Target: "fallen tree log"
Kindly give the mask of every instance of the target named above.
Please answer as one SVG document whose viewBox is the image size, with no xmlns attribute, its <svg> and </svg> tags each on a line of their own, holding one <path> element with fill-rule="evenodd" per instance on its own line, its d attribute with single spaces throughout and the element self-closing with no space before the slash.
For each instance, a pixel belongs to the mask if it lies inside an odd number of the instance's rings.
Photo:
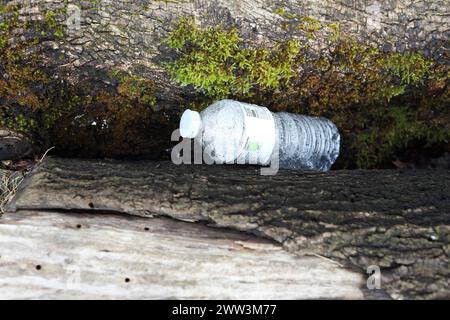
<svg viewBox="0 0 450 320">
<path fill-rule="evenodd" d="M 450 261 L 449 257 L 450 239 L 450 172 L 437 170 L 407 171 L 335 171 L 319 174 L 283 171 L 274 176 L 261 176 L 258 169 L 250 167 L 191 165 L 177 166 L 167 162 L 154 162 L 86 161 L 70 159 L 47 158 L 25 182 L 8 210 L 15 211 L 40 210 L 106 212 L 121 212 L 142 216 L 167 216 L 186 221 L 205 222 L 214 226 L 231 228 L 272 239 L 280 243 L 289 251 L 298 254 L 315 254 L 327 257 L 365 273 L 379 267 L 381 274 L 381 288 L 395 298 L 450 298 Z"/>
<path fill-rule="evenodd" d="M 390 1 L 386 0 L 370 2 L 360 0 L 344 1 L 327 0 L 305 1 L 284 0 L 282 4 L 275 1 L 259 0 L 237 0 L 233 1 L 219 0 L 158 1 L 136 0 L 69 1 L 70 8 L 62 1 L 15 0 L 2 2 L 22 6 L 21 16 L 25 19 L 35 19 L 49 11 L 54 12 L 65 8 L 65 14 L 59 18 L 66 35 L 51 42 L 43 42 L 40 48 L 57 56 L 62 53 L 69 58 L 62 66 L 58 60 L 47 60 L 48 65 L 54 64 L 72 80 L 82 79 L 91 71 L 99 80 L 99 71 L 117 68 L 157 81 L 165 90 L 162 98 L 169 102 L 175 103 L 185 100 L 181 97 L 190 90 L 179 88 L 169 81 L 161 63 L 167 60 L 167 54 L 162 43 L 176 20 L 181 17 L 192 16 L 202 25 L 211 27 L 221 24 L 225 27 L 237 26 L 243 38 L 259 45 L 272 44 L 289 36 L 299 37 L 305 41 L 309 40 L 299 28 L 287 35 L 282 23 L 284 19 L 277 13 L 279 9 L 328 23 L 338 23 L 343 31 L 353 35 L 359 39 L 385 46 L 387 50 L 402 51 L 410 49 L 416 49 L 424 53 L 439 55 L 449 49 L 441 46 L 442 42 L 449 38 L 450 12 L 446 1 Z M 325 39 L 318 38 L 317 48 L 326 45 Z"/>
<path fill-rule="evenodd" d="M 76 214 L 48 212 L 22 212 L 15 214 L 8 214 L 0 218 L 0 241 L 1 245 L 0 268 L 0 299 L 282 299 L 338 298 L 345 299 L 361 299 L 364 294 L 362 275 L 344 269 L 317 257 L 298 257 L 285 251 L 276 243 L 229 230 L 212 229 L 204 225 L 184 223 L 165 218 L 147 219 L 120 215 Z"/>
</svg>

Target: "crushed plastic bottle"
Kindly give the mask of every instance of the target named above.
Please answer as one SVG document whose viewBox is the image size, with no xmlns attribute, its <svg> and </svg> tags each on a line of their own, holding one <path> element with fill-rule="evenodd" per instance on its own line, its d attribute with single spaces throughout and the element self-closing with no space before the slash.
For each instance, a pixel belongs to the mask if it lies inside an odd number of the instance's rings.
<svg viewBox="0 0 450 320">
<path fill-rule="evenodd" d="M 332 122 L 324 118 L 312 117 L 292 114 L 284 112 L 272 113 L 267 108 L 231 100 L 222 100 L 214 103 L 200 113 L 190 110 L 186 110 L 181 117 L 180 126 L 180 135 L 185 138 L 193 138 L 200 144 L 211 159 L 218 163 L 229 163 L 269 165 L 273 159 L 277 159 L 280 168 L 286 168 L 313 171 L 328 171 L 339 155 L 340 143 L 340 136 L 337 128 Z"/>
</svg>

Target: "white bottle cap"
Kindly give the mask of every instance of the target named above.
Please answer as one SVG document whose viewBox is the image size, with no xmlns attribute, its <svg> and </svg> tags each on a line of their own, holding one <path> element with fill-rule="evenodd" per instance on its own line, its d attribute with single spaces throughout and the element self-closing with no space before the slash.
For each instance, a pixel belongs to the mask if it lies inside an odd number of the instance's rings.
<svg viewBox="0 0 450 320">
<path fill-rule="evenodd" d="M 200 114 L 198 112 L 194 111 L 188 109 L 183 113 L 180 122 L 180 133 L 183 138 L 194 138 L 198 135 L 200 131 L 202 126 L 202 122 Z"/>
</svg>

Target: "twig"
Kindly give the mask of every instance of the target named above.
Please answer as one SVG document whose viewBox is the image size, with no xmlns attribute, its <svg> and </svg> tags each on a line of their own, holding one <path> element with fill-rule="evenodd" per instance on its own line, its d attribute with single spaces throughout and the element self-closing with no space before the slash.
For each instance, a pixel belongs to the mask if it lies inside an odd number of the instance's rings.
<svg viewBox="0 0 450 320">
<path fill-rule="evenodd" d="M 344 267 L 344 265 L 342 265 L 342 264 L 338 262 L 323 256 L 316 253 L 312 253 L 312 255 L 322 259 L 330 262 L 339 266 L 340 267 Z"/>
<path fill-rule="evenodd" d="M 51 150 L 55 148 L 54 146 L 50 148 L 46 151 L 38 162 L 37 165 L 41 163 L 42 163 L 42 162 L 46 156 Z"/>
</svg>

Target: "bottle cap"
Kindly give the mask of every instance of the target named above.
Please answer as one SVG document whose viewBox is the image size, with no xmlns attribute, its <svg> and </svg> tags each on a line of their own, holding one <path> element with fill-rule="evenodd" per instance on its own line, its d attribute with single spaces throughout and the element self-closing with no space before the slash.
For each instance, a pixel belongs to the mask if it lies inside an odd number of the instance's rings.
<svg viewBox="0 0 450 320">
<path fill-rule="evenodd" d="M 187 109 L 182 115 L 180 122 L 180 133 L 183 138 L 195 138 L 199 133 L 201 129 L 202 125 L 201 117 L 199 113 L 198 112 Z"/>
</svg>

